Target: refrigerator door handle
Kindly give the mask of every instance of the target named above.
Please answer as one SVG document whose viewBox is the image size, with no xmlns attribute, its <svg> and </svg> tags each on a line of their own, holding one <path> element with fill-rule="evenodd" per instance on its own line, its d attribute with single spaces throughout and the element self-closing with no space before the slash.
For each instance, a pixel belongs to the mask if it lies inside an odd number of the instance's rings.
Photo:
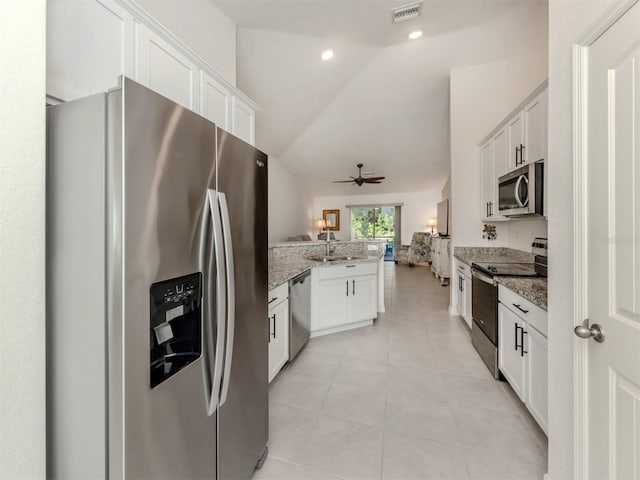
<svg viewBox="0 0 640 480">
<path fill-rule="evenodd" d="M 210 367 L 213 372 L 213 377 L 208 408 L 208 414 L 213 415 L 217 410 L 219 399 L 222 374 L 224 345 L 226 324 L 225 320 L 226 312 L 226 297 L 224 293 L 226 290 L 226 279 L 224 269 L 224 251 L 221 216 L 217 200 L 217 191 L 208 189 L 208 202 L 213 224 L 213 239 L 216 262 L 216 315 L 215 326 L 216 334 L 214 359 L 212 368 Z M 210 333 L 208 341 L 213 345 L 213 335 Z M 213 331 L 213 322 L 209 323 L 209 332 Z M 212 278 L 207 278 L 208 285 L 211 285 Z M 211 268 L 208 273 L 209 277 L 211 276 Z M 209 298 L 209 305 L 211 302 L 211 298 Z"/>
<path fill-rule="evenodd" d="M 222 210 L 222 226 L 224 238 L 225 248 L 227 293 L 227 337 L 226 352 L 224 366 L 224 372 L 220 402 L 220 407 L 222 407 L 226 401 L 228 393 L 230 376 L 232 364 L 235 323 L 235 275 L 233 255 L 233 251 L 229 213 L 226 197 L 224 193 L 218 191 L 218 196 L 221 212 Z"/>
</svg>

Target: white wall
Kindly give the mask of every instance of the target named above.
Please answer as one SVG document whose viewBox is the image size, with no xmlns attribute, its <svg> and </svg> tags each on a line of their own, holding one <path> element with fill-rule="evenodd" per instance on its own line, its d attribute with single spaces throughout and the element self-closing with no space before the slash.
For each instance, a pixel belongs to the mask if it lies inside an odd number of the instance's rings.
<svg viewBox="0 0 640 480">
<path fill-rule="evenodd" d="M 344 196 L 318 197 L 314 198 L 314 219 L 321 219 L 323 209 L 340 209 L 340 230 L 334 233 L 337 240 L 350 240 L 350 215 L 346 205 L 403 204 L 401 211 L 401 238 L 402 244 L 409 244 L 413 233 L 419 231 L 430 231 L 426 226 L 428 218 L 436 218 L 437 210 L 437 204 L 440 200 L 441 191 L 429 191 L 394 193 L 386 194 L 368 194 Z M 317 235 L 317 231 L 313 232 Z"/>
<path fill-rule="evenodd" d="M 450 95 L 451 163 L 451 193 L 452 205 L 451 214 L 452 246 L 505 246 L 507 242 L 507 231 L 504 225 L 497 224 L 498 238 L 490 243 L 482 239 L 482 230 L 480 198 L 480 172 L 478 142 L 496 126 L 508 112 L 508 62 L 505 60 L 451 70 L 450 79 Z"/>
<path fill-rule="evenodd" d="M 549 0 L 549 141 L 548 148 L 549 188 L 548 192 L 549 234 L 550 243 L 549 258 L 549 350 L 549 472 L 553 480 L 574 478 L 573 449 L 574 444 L 573 431 L 573 341 L 573 319 L 574 315 L 573 302 L 574 283 L 573 272 L 573 228 L 572 107 L 572 46 L 583 32 L 613 4 L 616 0 Z"/>
<path fill-rule="evenodd" d="M 304 190 L 299 181 L 277 158 L 270 156 L 268 162 L 268 192 L 269 212 L 268 216 L 269 236 L 269 242 L 285 241 L 288 237 L 303 234 L 314 236 L 313 225 L 313 200 Z"/>
<path fill-rule="evenodd" d="M 548 56 L 548 7 L 546 1 L 541 3 L 527 23 L 523 25 L 521 40 L 513 45 L 509 57 L 499 61 L 452 70 L 450 78 L 450 103 L 452 194 L 452 245 L 457 246 L 502 246 L 530 250 L 531 240 L 536 236 L 546 236 L 546 222 L 517 220 L 508 222 L 495 222 L 497 238 L 491 241 L 482 239 L 482 223 L 480 219 L 480 177 L 478 143 L 492 130 L 548 76 L 547 60 Z"/>
<path fill-rule="evenodd" d="M 201 57 L 228 81 L 234 85 L 236 84 L 236 25 L 215 6 L 211 0 L 137 0 L 137 2 L 157 20 Z"/>
<path fill-rule="evenodd" d="M 451 197 L 451 176 L 450 174 L 443 186 L 441 193 L 441 198 L 442 200 L 447 199 Z"/>
<path fill-rule="evenodd" d="M 512 110 L 540 84 L 548 76 L 548 2 L 542 1 L 527 23 L 523 25 L 519 42 L 515 43 L 508 59 L 508 74 L 509 78 L 508 91 L 508 109 Z"/>
<path fill-rule="evenodd" d="M 8 479 L 45 479 L 45 288 L 44 284 L 45 254 L 44 246 L 45 166 L 45 63 L 46 0 L 30 0 L 26 1 L 0 1 L 0 113 L 0 217 L 0 477 Z"/>
</svg>

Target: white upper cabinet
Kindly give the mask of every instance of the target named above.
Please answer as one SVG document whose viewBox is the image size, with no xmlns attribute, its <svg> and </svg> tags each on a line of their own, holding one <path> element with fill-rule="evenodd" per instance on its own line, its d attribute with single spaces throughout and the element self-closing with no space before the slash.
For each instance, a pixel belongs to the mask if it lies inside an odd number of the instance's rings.
<svg viewBox="0 0 640 480">
<path fill-rule="evenodd" d="M 201 105 L 200 109 L 203 116 L 222 128 L 231 132 L 230 117 L 230 113 L 231 95 L 230 91 L 221 85 L 205 72 L 201 72 L 201 80 L 200 84 L 201 88 L 200 95 L 200 99 Z"/>
<path fill-rule="evenodd" d="M 497 188 L 497 178 L 507 172 L 511 167 L 510 146 L 511 130 L 511 126 L 506 127 L 497 132 L 493 137 L 493 163 L 494 177 L 492 180 L 494 190 Z M 496 202 L 498 198 L 491 198 Z"/>
<path fill-rule="evenodd" d="M 547 157 L 547 92 L 545 89 L 529 103 L 525 107 L 523 111 L 524 123 L 524 141 L 525 149 L 523 157 L 525 163 L 536 161 Z"/>
<path fill-rule="evenodd" d="M 137 45 L 135 63 L 135 79 L 144 85 L 174 101 L 194 111 L 199 111 L 199 105 L 197 101 L 199 78 L 199 71 L 196 64 L 162 37 L 143 24 L 136 22 L 135 28 Z"/>
<path fill-rule="evenodd" d="M 255 110 L 240 98 L 234 96 L 232 103 L 232 132 L 237 136 L 253 146 L 255 143 Z"/>
<path fill-rule="evenodd" d="M 520 165 L 524 164 L 524 153 L 527 148 L 524 144 L 524 116 L 522 112 L 519 112 L 510 119 L 507 124 L 508 136 L 508 160 L 506 170 L 498 175 L 501 175 L 515 168 Z"/>
<path fill-rule="evenodd" d="M 498 195 L 498 181 L 499 177 L 518 167 L 527 163 L 545 159 L 547 150 L 547 92 L 546 82 L 541 85 L 529 96 L 479 144 L 480 154 L 480 186 L 481 220 L 486 221 L 502 221 L 511 219 L 499 214 Z M 546 216 L 547 194 L 547 189 L 545 189 L 544 211 Z M 549 170 L 545 168 L 545 180 Z"/>
<path fill-rule="evenodd" d="M 489 141 L 480 147 L 480 163 L 481 183 L 480 187 L 481 201 L 481 217 L 484 221 L 489 218 L 490 201 L 493 201 L 493 190 L 495 181 L 493 178 L 493 142 Z"/>
<path fill-rule="evenodd" d="M 255 144 L 255 112 L 258 107 L 233 85 L 226 80 L 189 48 L 155 20 L 133 0 L 47 0 L 47 95 L 57 100 L 66 101 L 105 91 L 116 86 L 120 75 L 125 75 L 205 117 L 251 144 Z"/>
<path fill-rule="evenodd" d="M 93 0 L 89 1 L 67 0 L 47 0 L 47 94 L 57 99 L 67 101 L 104 91 L 117 85 L 118 77 L 122 74 L 133 77 L 132 28 L 132 16 L 123 6 L 113 0 Z"/>
</svg>

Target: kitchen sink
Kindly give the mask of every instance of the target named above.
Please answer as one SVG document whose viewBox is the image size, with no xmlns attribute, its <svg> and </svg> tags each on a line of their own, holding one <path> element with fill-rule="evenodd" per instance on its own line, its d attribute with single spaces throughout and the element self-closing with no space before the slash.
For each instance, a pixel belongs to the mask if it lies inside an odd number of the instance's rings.
<svg viewBox="0 0 640 480">
<path fill-rule="evenodd" d="M 308 259 L 325 263 L 328 262 L 345 261 L 362 259 L 364 257 L 354 256 L 342 256 L 330 255 L 328 256 L 316 256 L 308 257 Z"/>
</svg>

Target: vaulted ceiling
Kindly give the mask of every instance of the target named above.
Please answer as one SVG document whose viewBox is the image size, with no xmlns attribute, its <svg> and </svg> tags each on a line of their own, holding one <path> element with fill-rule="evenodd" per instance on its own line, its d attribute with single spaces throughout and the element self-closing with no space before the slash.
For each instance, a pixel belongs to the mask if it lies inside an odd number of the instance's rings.
<svg viewBox="0 0 640 480">
<path fill-rule="evenodd" d="M 261 106 L 256 121 L 256 145 L 281 160 L 302 183 L 305 190 L 314 195 L 341 195 L 416 191 L 441 188 L 449 174 L 449 71 L 454 68 L 507 58 L 518 41 L 521 28 L 532 14 L 546 0 L 425 0 L 420 18 L 397 24 L 391 22 L 391 9 L 411 2 L 406 0 L 212 0 L 214 4 L 237 24 L 237 86 Z M 357 162 L 365 165 L 363 171 L 387 177 L 383 184 L 359 187 L 331 182 L 357 175 Z M 331 48 L 336 54 L 331 61 L 320 60 L 321 51 Z M 420 29 L 425 33 L 419 40 L 408 40 L 408 33 Z"/>
</svg>

